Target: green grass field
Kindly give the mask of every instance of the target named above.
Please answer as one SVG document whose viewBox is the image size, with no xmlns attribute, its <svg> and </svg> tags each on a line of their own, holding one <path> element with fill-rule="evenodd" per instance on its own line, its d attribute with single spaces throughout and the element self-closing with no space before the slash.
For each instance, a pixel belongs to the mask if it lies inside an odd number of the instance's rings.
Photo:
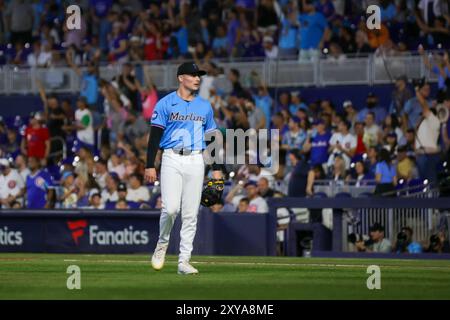
<svg viewBox="0 0 450 320">
<path fill-rule="evenodd" d="M 0 299 L 220 299 L 396 299 L 450 299 L 450 261 L 412 260 L 322 259 L 310 258 L 194 256 L 191 261 L 199 270 L 201 274 L 193 276 L 181 276 L 176 274 L 176 257 L 169 256 L 165 268 L 159 272 L 152 271 L 147 255 L 99 255 L 37 254 L 0 254 Z M 69 275 L 65 272 L 69 265 L 78 265 L 81 270 L 81 290 L 68 290 L 65 284 Z M 378 265 L 381 269 L 381 290 L 368 290 L 366 284 L 369 275 L 366 271 L 368 265 Z"/>
</svg>

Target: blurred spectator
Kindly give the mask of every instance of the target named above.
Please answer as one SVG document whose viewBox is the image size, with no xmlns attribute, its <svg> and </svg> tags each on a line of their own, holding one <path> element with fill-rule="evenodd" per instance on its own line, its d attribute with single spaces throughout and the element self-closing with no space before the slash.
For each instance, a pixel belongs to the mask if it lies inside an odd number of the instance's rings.
<svg viewBox="0 0 450 320">
<path fill-rule="evenodd" d="M 31 5 L 28 1 L 24 0 L 11 0 L 8 5 L 5 13 L 8 29 L 11 33 L 10 37 L 10 41 L 15 45 L 18 41 L 22 41 L 24 43 L 30 43 L 32 39 L 32 32 L 34 16 L 33 9 Z"/>
<path fill-rule="evenodd" d="M 92 151 L 94 147 L 94 138 L 93 117 L 91 112 L 88 107 L 87 100 L 84 96 L 80 96 L 77 101 L 77 109 L 75 113 L 75 122 L 71 127 L 76 130 L 76 135 L 79 145 L 87 148 Z"/>
<path fill-rule="evenodd" d="M 118 193 L 118 199 L 117 203 L 119 200 L 123 200 L 128 201 L 126 200 L 127 196 L 127 192 L 128 193 L 126 184 L 122 182 L 121 181 L 118 185 L 117 191 Z"/>
<path fill-rule="evenodd" d="M 367 107 L 366 107 L 359 111 L 357 120 L 362 122 L 365 121 L 366 117 L 369 112 L 373 112 L 375 116 L 375 122 L 378 124 L 384 123 L 383 122 L 387 114 L 386 109 L 378 105 L 378 97 L 372 92 L 368 94 L 366 102 Z"/>
<path fill-rule="evenodd" d="M 281 148 L 285 150 L 288 154 L 289 150 L 298 149 L 301 151 L 305 142 L 307 138 L 307 134 L 304 130 L 300 128 L 300 120 L 297 116 L 292 116 L 289 121 L 289 131 L 284 134 L 282 140 L 282 144 Z M 286 159 L 286 165 L 289 172 L 291 166 L 290 158 L 287 153 Z"/>
<path fill-rule="evenodd" d="M 27 58 L 27 62 L 28 66 L 33 67 L 48 67 L 51 63 L 52 54 L 48 51 L 43 51 L 42 48 L 43 47 L 40 42 L 41 41 L 35 41 L 33 44 L 33 49 L 32 53 L 29 54 Z"/>
<path fill-rule="evenodd" d="M 266 58 L 273 59 L 277 58 L 279 53 L 278 45 L 277 47 L 274 43 L 274 42 L 273 38 L 270 36 L 265 36 L 263 39 L 263 45 Z"/>
<path fill-rule="evenodd" d="M 94 176 L 95 180 L 101 189 L 104 189 L 106 186 L 106 180 L 108 175 L 107 162 L 106 160 L 102 159 L 98 159 L 95 163 Z"/>
<path fill-rule="evenodd" d="M 437 182 L 437 166 L 440 160 L 440 148 L 438 143 L 440 128 L 440 122 L 435 114 L 435 110 L 430 108 L 430 106 L 422 92 L 419 88 L 416 88 L 416 95 L 417 101 L 422 111 L 421 114 L 421 118 L 418 123 L 415 146 L 416 153 L 417 155 L 416 160 L 420 176 L 423 179 L 427 179 L 432 183 Z"/>
<path fill-rule="evenodd" d="M 273 104 L 273 100 L 268 91 L 267 87 L 263 84 L 259 86 L 257 92 L 253 97 L 256 107 L 263 111 L 264 112 L 266 128 L 269 129 L 271 121 L 270 122 L 272 112 Z"/>
<path fill-rule="evenodd" d="M 74 173 L 70 171 L 67 171 L 63 173 L 61 178 L 62 192 L 61 198 L 59 200 L 62 204 L 62 208 L 68 209 L 71 208 L 77 208 L 78 195 L 75 183 L 75 178 Z"/>
<path fill-rule="evenodd" d="M 100 192 L 96 189 L 94 189 L 90 191 L 89 196 L 89 203 L 90 205 L 86 208 L 89 209 L 95 209 L 100 210 L 104 209 L 104 205 L 102 200 Z"/>
<path fill-rule="evenodd" d="M 12 207 L 13 203 L 17 201 L 19 204 L 23 204 L 23 197 L 25 193 L 25 184 L 22 176 L 18 173 L 16 169 L 12 169 L 9 160 L 4 158 L 0 160 L 0 202 L 2 208 L 8 208 Z"/>
<path fill-rule="evenodd" d="M 402 146 L 397 149 L 397 170 L 398 180 L 403 179 L 407 181 L 409 181 L 418 177 L 417 169 L 416 169 L 414 161 L 407 155 L 407 148 L 406 146 Z"/>
<path fill-rule="evenodd" d="M 293 168 L 290 174 L 288 190 L 287 197 L 306 197 L 307 191 L 308 176 L 310 169 L 309 165 L 298 149 L 292 149 L 288 154 L 291 163 Z"/>
<path fill-rule="evenodd" d="M 329 30 L 327 21 L 322 13 L 317 12 L 312 0 L 303 0 L 303 12 L 299 15 L 300 27 L 300 43 L 299 60 L 304 62 L 313 59 L 317 59 L 324 44 L 329 35 Z"/>
<path fill-rule="evenodd" d="M 113 173 L 109 173 L 106 175 L 105 182 L 105 188 L 103 188 L 103 190 L 101 194 L 101 198 L 103 202 L 103 203 L 110 202 L 117 202 L 118 198 L 118 186 L 119 180 L 117 175 Z"/>
<path fill-rule="evenodd" d="M 265 200 L 259 195 L 259 191 L 256 182 L 252 181 L 250 181 L 246 183 L 244 187 L 246 191 L 249 201 L 248 212 L 257 213 L 268 213 L 269 209 L 267 204 Z"/>
<path fill-rule="evenodd" d="M 321 165 L 326 165 L 328 158 L 329 143 L 331 138 L 331 134 L 326 129 L 325 124 L 323 120 L 318 120 L 314 123 L 315 131 L 309 139 L 309 141 L 307 140 L 304 145 L 304 153 L 310 151 L 310 161 L 312 166 Z"/>
<path fill-rule="evenodd" d="M 144 69 L 144 86 L 141 85 L 139 81 L 136 81 L 137 88 L 138 88 L 141 99 L 142 111 L 142 115 L 146 121 L 149 121 L 153 113 L 154 108 L 158 100 L 158 94 L 157 89 L 153 82 L 151 78 L 150 72 Z"/>
<path fill-rule="evenodd" d="M 220 200 L 219 203 L 217 203 L 210 207 L 211 211 L 211 212 L 216 213 L 222 212 L 224 207 L 224 204 L 222 200 Z"/>
<path fill-rule="evenodd" d="M 356 161 L 354 165 L 354 170 L 351 170 L 350 174 L 346 176 L 348 177 L 345 179 L 348 181 L 352 181 L 355 186 L 358 187 L 362 186 L 367 185 L 372 178 L 369 174 L 366 173 L 366 169 L 364 165 L 363 161 Z"/>
<path fill-rule="evenodd" d="M 142 185 L 143 183 L 143 177 L 137 174 L 133 174 L 129 176 L 129 181 L 130 187 L 127 191 L 126 199 L 127 201 L 136 202 L 148 202 L 150 199 L 150 194 L 148 188 Z"/>
<path fill-rule="evenodd" d="M 97 102 L 98 96 L 98 71 L 97 66 L 93 61 L 88 62 L 87 68 L 87 72 L 82 72 L 80 68 L 76 64 L 74 55 L 74 51 L 67 50 L 66 55 L 66 59 L 67 63 L 72 69 L 80 78 L 81 82 L 80 89 L 80 96 L 86 99 L 86 103 L 90 106 L 95 107 Z"/>
<path fill-rule="evenodd" d="M 124 210 L 129 209 L 129 207 L 127 201 L 123 199 L 120 199 L 116 202 L 115 209 L 120 210 Z"/>
<path fill-rule="evenodd" d="M 392 94 L 392 101 L 389 108 L 389 113 L 399 116 L 403 113 L 403 108 L 406 102 L 413 97 L 413 94 L 406 84 L 408 84 L 408 80 L 406 76 L 401 76 L 396 79 L 395 84 L 395 88 Z"/>
<path fill-rule="evenodd" d="M 375 113 L 373 112 L 369 112 L 366 114 L 365 121 L 364 132 L 363 141 L 367 149 L 368 148 L 372 146 L 376 146 L 381 142 L 382 132 L 380 128 L 375 122 Z"/>
<path fill-rule="evenodd" d="M 421 244 L 413 240 L 413 231 L 411 227 L 402 227 L 401 231 L 397 234 L 397 239 L 395 247 L 395 252 L 398 253 L 410 253 L 408 254 L 422 253 L 423 250 Z"/>
<path fill-rule="evenodd" d="M 279 57 L 293 57 L 297 55 L 298 45 L 299 22 L 298 21 L 298 10 L 295 6 L 295 8 L 289 9 L 285 14 L 281 20 L 281 27 L 278 46 L 279 48 Z M 296 4 L 296 2 L 293 3 Z"/>
<path fill-rule="evenodd" d="M 130 106 L 132 110 L 139 111 L 138 98 L 138 92 L 137 79 L 135 76 L 135 71 L 130 63 L 124 63 L 122 66 L 122 71 L 120 75 L 114 78 L 112 83 L 130 102 Z"/>
<path fill-rule="evenodd" d="M 134 110 L 130 110 L 130 112 L 128 112 L 128 116 L 124 126 L 123 131 L 124 138 L 126 142 L 132 145 L 136 145 L 137 143 L 136 141 L 145 137 L 148 132 L 149 127 L 148 124 L 140 114 Z"/>
<path fill-rule="evenodd" d="M 366 245 L 363 241 L 359 242 L 356 242 L 356 246 L 359 251 L 369 252 L 382 253 L 390 253 L 392 250 L 392 245 L 389 240 L 385 238 L 384 228 L 385 227 L 378 223 L 374 223 L 369 229 L 370 233 L 370 244 L 366 246 Z"/>
<path fill-rule="evenodd" d="M 54 207 L 54 203 L 52 201 L 54 193 L 54 186 L 53 181 L 49 173 L 42 169 L 38 158 L 33 156 L 28 158 L 28 166 L 31 172 L 26 181 L 26 193 L 27 197 L 26 202 L 28 209 L 51 209 Z"/>
<path fill-rule="evenodd" d="M 355 151 L 355 158 L 359 159 L 361 157 L 368 151 L 364 142 L 365 124 L 361 122 L 356 122 L 354 126 L 354 133 L 356 137 L 357 141 L 357 145 Z"/>
<path fill-rule="evenodd" d="M 355 109 L 351 100 L 345 100 L 343 104 L 344 111 L 346 115 L 346 121 L 350 122 L 351 128 L 354 128 L 354 126 L 357 121 L 357 112 Z"/>
<path fill-rule="evenodd" d="M 326 178 L 326 175 L 324 171 L 323 166 L 319 165 L 315 165 L 308 173 L 307 184 L 306 192 L 308 196 L 310 196 L 314 195 L 314 184 L 316 180 L 321 180 Z"/>
<path fill-rule="evenodd" d="M 249 199 L 246 197 L 239 199 L 239 203 L 237 208 L 237 212 L 240 213 L 244 213 L 249 212 Z"/>
<path fill-rule="evenodd" d="M 337 183 L 339 185 L 343 185 L 346 177 L 347 176 L 346 172 L 346 168 L 345 161 L 342 156 L 339 155 L 335 157 L 334 162 L 331 168 L 331 171 L 328 178 L 333 181 Z"/>
<path fill-rule="evenodd" d="M 30 170 L 27 166 L 27 161 L 26 157 L 22 154 L 20 154 L 16 157 L 15 161 L 15 165 L 19 174 L 20 174 L 24 182 L 26 181 L 29 174 L 30 174 Z"/>
<path fill-rule="evenodd" d="M 421 118 L 422 108 L 416 94 L 416 96 L 408 100 L 404 106 L 402 115 L 403 117 L 402 121 L 404 122 L 407 128 L 416 128 Z M 424 80 L 426 79 L 422 79 L 416 83 L 416 86 L 415 90 L 419 89 L 420 94 L 428 103 L 432 102 L 429 99 L 431 92 L 431 88 L 429 84 Z"/>
<path fill-rule="evenodd" d="M 388 150 L 383 148 L 380 152 L 379 157 L 379 161 L 376 166 L 376 172 L 375 179 L 377 183 L 375 191 L 375 195 L 395 197 L 394 191 L 397 184 L 397 178 L 396 167 L 392 163 L 391 156 Z"/>
<path fill-rule="evenodd" d="M 331 153 L 328 159 L 328 166 L 331 167 L 335 161 L 336 156 L 341 156 L 344 161 L 346 170 L 350 165 L 350 159 L 354 156 L 357 144 L 357 141 L 354 135 L 349 132 L 349 124 L 345 121 L 341 121 L 338 126 L 338 131 L 331 136 L 329 150 Z"/>
<path fill-rule="evenodd" d="M 40 112 L 36 112 L 31 118 L 29 126 L 25 129 L 21 147 L 22 153 L 26 154 L 28 158 L 35 157 L 40 160 L 43 160 L 48 158 L 50 151 L 50 137 L 48 128 L 42 126 L 43 116 Z"/>
<path fill-rule="evenodd" d="M 266 178 L 262 177 L 257 181 L 257 185 L 259 192 L 260 195 L 265 199 L 274 197 L 275 193 L 275 192 L 269 185 L 269 180 Z"/>
</svg>

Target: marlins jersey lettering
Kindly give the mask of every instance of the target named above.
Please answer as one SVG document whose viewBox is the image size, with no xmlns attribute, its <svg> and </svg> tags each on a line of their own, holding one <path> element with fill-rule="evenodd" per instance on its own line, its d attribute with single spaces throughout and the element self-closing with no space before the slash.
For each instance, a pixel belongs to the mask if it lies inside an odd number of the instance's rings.
<svg viewBox="0 0 450 320">
<path fill-rule="evenodd" d="M 34 176 L 30 174 L 27 178 L 26 182 L 27 198 L 27 208 L 34 209 L 40 209 L 44 208 L 47 201 L 46 197 L 48 189 L 53 186 L 53 182 L 51 177 L 48 172 L 43 170 L 39 170 Z"/>
<path fill-rule="evenodd" d="M 193 101 L 185 101 L 174 91 L 166 96 L 157 103 L 151 119 L 151 125 L 165 129 L 159 147 L 162 149 L 175 149 L 202 150 L 206 148 L 204 138 L 204 134 L 212 131 L 216 129 L 216 125 L 214 118 L 213 110 L 210 103 L 197 95 Z"/>
</svg>

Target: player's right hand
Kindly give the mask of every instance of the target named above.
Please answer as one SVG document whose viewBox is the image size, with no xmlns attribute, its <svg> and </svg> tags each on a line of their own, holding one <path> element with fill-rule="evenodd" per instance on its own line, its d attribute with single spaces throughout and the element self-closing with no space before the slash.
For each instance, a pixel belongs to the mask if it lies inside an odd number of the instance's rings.
<svg viewBox="0 0 450 320">
<path fill-rule="evenodd" d="M 150 183 L 152 183 L 156 181 L 157 180 L 157 176 L 156 169 L 154 168 L 147 168 L 146 167 L 144 176 L 146 181 Z"/>
</svg>

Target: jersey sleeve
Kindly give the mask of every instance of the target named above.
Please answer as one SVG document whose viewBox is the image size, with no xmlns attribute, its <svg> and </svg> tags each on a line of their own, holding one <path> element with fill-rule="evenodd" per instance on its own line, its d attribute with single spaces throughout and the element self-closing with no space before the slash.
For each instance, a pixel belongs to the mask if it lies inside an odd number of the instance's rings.
<svg viewBox="0 0 450 320">
<path fill-rule="evenodd" d="M 156 105 L 151 118 L 151 122 L 150 122 L 152 126 L 161 127 L 159 128 L 165 129 L 167 122 L 167 113 L 164 102 L 159 101 Z"/>
<path fill-rule="evenodd" d="M 214 119 L 214 113 L 211 106 L 210 105 L 208 113 L 206 117 L 205 126 L 205 133 L 211 132 L 217 129 L 217 126 Z"/>
</svg>

